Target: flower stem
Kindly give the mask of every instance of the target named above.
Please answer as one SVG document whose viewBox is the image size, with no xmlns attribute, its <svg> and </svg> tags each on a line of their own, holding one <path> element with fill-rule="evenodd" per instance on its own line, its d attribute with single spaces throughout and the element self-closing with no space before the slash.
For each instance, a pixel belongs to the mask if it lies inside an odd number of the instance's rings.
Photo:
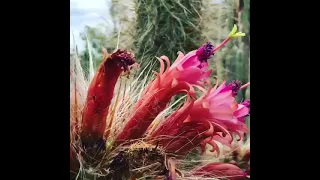
<svg viewBox="0 0 320 180">
<path fill-rule="evenodd" d="M 232 39 L 229 37 L 228 38 L 223 41 L 223 42 L 213 49 L 213 53 L 218 50 L 228 42 Z"/>
<path fill-rule="evenodd" d="M 239 88 L 241 89 L 245 88 L 250 85 L 250 82 L 249 82 L 244 85 Z"/>
</svg>

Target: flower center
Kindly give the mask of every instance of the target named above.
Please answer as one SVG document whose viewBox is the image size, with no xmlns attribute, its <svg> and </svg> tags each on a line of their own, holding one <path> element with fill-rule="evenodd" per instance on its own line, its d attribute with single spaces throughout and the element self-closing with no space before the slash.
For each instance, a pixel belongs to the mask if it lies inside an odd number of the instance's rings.
<svg viewBox="0 0 320 180">
<path fill-rule="evenodd" d="M 207 62 L 207 60 L 211 57 L 209 56 L 214 55 L 213 51 L 214 47 L 210 42 L 207 42 L 207 43 L 198 49 L 196 53 L 201 63 L 202 62 Z"/>
<path fill-rule="evenodd" d="M 232 95 L 235 96 L 237 95 L 239 90 L 241 87 L 242 83 L 240 81 L 236 80 L 235 80 L 231 82 L 227 87 L 231 89 L 232 91 Z"/>
<path fill-rule="evenodd" d="M 120 49 L 119 48 L 116 52 L 112 53 L 111 58 L 112 59 L 116 60 L 117 65 L 123 69 L 124 71 L 125 72 L 130 69 L 128 68 L 135 63 L 135 59 L 133 55 L 128 51 Z"/>
</svg>

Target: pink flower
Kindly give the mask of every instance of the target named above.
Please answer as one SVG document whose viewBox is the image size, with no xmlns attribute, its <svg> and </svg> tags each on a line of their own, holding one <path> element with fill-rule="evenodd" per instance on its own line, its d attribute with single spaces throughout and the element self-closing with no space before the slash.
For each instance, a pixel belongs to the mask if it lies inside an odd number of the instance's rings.
<svg viewBox="0 0 320 180">
<path fill-rule="evenodd" d="M 232 164 L 224 163 L 216 162 L 218 163 L 211 163 L 196 169 L 192 174 L 194 176 L 204 177 L 211 178 L 225 178 L 230 180 L 234 180 L 243 179 L 247 177 L 247 174 L 244 172 L 238 167 Z"/>
<path fill-rule="evenodd" d="M 198 84 L 199 80 L 203 80 L 207 79 L 210 75 L 212 71 L 213 70 L 208 70 L 208 62 L 207 62 L 211 55 L 213 55 L 213 48 L 212 44 L 208 42 L 200 48 L 196 50 L 190 52 L 184 56 L 182 52 L 178 52 L 179 56 L 173 64 L 169 69 L 165 75 L 171 78 L 174 78 L 181 81 L 185 81 L 191 84 Z M 166 55 L 159 58 L 162 59 L 167 59 Z"/>
<path fill-rule="evenodd" d="M 174 63 L 170 67 L 170 61 L 167 56 L 162 56 L 158 59 L 160 62 L 160 71 L 157 75 L 157 77 L 154 81 L 150 83 L 144 93 L 146 96 L 152 92 L 157 89 L 167 88 L 174 82 L 178 83 L 179 82 L 185 82 L 189 84 L 201 84 L 201 82 L 207 79 L 211 75 L 212 70 L 208 70 L 208 60 L 213 53 L 213 46 L 208 42 L 197 50 L 192 51 L 185 55 L 181 52 L 178 52 L 178 56 Z M 164 61 L 166 61 L 167 65 L 166 70 Z"/>
<path fill-rule="evenodd" d="M 217 141 L 223 144 L 230 146 L 233 139 L 232 133 L 237 133 L 241 139 L 243 133 L 248 131 L 246 125 L 242 122 L 245 116 L 249 114 L 249 110 L 247 107 L 236 102 L 234 96 L 241 87 L 235 88 L 231 88 L 237 86 L 231 83 L 228 85 L 224 82 L 218 87 L 217 85 L 212 89 L 206 92 L 204 89 L 202 89 L 206 94 L 194 102 L 190 97 L 183 107 L 163 121 L 156 130 L 151 133 L 150 139 L 158 141 L 161 146 L 168 151 L 185 154 L 198 146 L 202 147 L 204 151 L 206 143 L 213 147 L 212 152 L 217 151 L 218 156 L 220 152 L 216 142 Z"/>
<path fill-rule="evenodd" d="M 166 56 L 163 56 L 158 59 L 160 62 L 160 71 L 157 75 L 156 79 L 150 83 L 144 92 L 141 99 L 137 103 L 128 121 L 121 132 L 116 136 L 116 143 L 121 143 L 125 141 L 143 137 L 146 131 L 156 116 L 166 108 L 172 97 L 180 93 L 187 93 L 191 96 L 195 96 L 195 92 L 192 86 L 196 84 L 201 85 L 203 81 L 207 79 L 211 74 L 211 70 L 208 70 L 208 65 L 207 61 L 213 53 L 213 46 L 209 43 L 207 43 L 197 50 L 191 51 L 185 57 L 180 51 L 178 57 L 171 67 L 170 62 Z M 167 65 L 166 70 L 165 68 L 164 61 L 166 61 Z"/>
<path fill-rule="evenodd" d="M 246 132 L 248 130 L 244 123 L 244 117 L 249 114 L 249 108 L 243 105 L 236 102 L 234 97 L 237 95 L 238 91 L 248 85 L 241 86 L 241 83 L 238 81 L 233 81 L 227 85 L 224 81 L 218 88 L 217 86 L 212 89 L 201 99 L 195 102 L 195 106 L 194 111 L 190 113 L 194 115 L 199 114 L 199 111 L 205 113 L 206 119 L 212 123 L 220 125 L 229 131 L 234 132 L 240 135 L 239 131 Z"/>
</svg>

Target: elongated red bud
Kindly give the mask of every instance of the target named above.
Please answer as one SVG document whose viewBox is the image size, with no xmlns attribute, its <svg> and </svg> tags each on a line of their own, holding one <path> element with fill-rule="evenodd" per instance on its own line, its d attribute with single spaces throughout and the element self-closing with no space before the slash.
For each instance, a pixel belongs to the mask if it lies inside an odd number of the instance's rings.
<svg viewBox="0 0 320 180">
<path fill-rule="evenodd" d="M 108 114 L 110 104 L 113 97 L 114 91 L 115 86 L 119 77 L 122 72 L 129 71 L 131 66 L 135 63 L 135 59 L 131 53 L 125 50 L 118 49 L 117 51 L 108 56 L 106 51 L 104 51 L 105 57 L 92 81 L 88 90 L 88 94 L 85 105 L 82 118 L 82 137 L 91 138 L 95 140 L 102 138 L 106 127 L 106 118 Z"/>
</svg>

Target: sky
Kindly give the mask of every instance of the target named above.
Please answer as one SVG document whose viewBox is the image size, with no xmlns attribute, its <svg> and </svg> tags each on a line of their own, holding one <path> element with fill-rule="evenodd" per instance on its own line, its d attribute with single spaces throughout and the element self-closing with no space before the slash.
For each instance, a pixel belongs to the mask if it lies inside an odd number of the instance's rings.
<svg viewBox="0 0 320 180">
<path fill-rule="evenodd" d="M 113 27 L 113 24 L 111 18 L 110 12 L 109 12 L 111 0 L 70 0 L 70 48 L 74 47 L 73 35 L 71 34 L 74 34 L 75 38 L 75 44 L 78 45 L 79 51 L 85 50 L 84 49 L 84 44 L 80 37 L 80 32 L 83 32 L 85 26 L 87 25 L 91 26 L 95 26 L 102 23 L 110 26 Z"/>
</svg>

